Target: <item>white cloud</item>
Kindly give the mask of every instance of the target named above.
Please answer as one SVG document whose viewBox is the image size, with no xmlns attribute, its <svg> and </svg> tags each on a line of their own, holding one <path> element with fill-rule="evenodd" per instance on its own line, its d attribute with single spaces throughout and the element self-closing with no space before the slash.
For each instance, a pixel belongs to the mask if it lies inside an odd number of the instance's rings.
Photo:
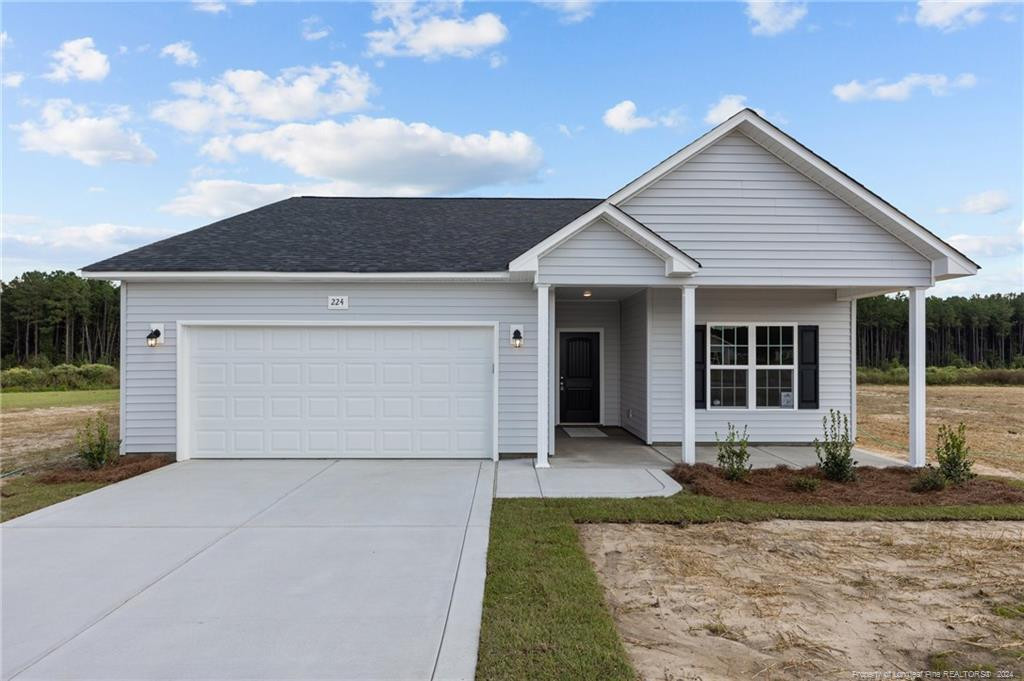
<svg viewBox="0 0 1024 681">
<path fill-rule="evenodd" d="M 578 125 L 574 127 L 564 124 L 558 124 L 557 128 L 560 134 L 570 139 L 574 139 L 575 135 L 581 132 L 585 129 L 583 125 Z"/>
<path fill-rule="evenodd" d="M 174 234 L 172 230 L 165 229 L 129 226 L 106 223 L 97 223 L 84 226 L 67 226 L 41 230 L 35 233 L 5 233 L 4 238 L 24 245 L 39 246 L 50 248 L 90 251 L 131 248 L 138 245 Z"/>
<path fill-rule="evenodd" d="M 943 213 L 959 213 L 989 215 L 1001 212 L 1010 207 L 1011 203 L 1007 194 L 999 190 L 990 190 L 967 196 L 956 208 L 940 208 L 938 212 Z"/>
<path fill-rule="evenodd" d="M 537 4 L 547 8 L 558 13 L 562 22 L 568 24 L 579 23 L 593 16 L 595 4 L 595 0 L 536 0 Z"/>
<path fill-rule="evenodd" d="M 803 3 L 797 3 L 786 0 L 747 0 L 746 13 L 751 23 L 751 34 L 762 36 L 774 36 L 793 29 L 807 13 L 807 6 Z"/>
<path fill-rule="evenodd" d="M 163 211 L 174 214 L 212 218 L 217 218 L 246 211 L 297 194 L 296 189 L 288 184 L 255 184 L 232 180 L 207 179 L 189 183 L 184 193 L 159 208 Z"/>
<path fill-rule="evenodd" d="M 52 59 L 51 70 L 44 77 L 51 80 L 66 82 L 72 79 L 96 81 L 104 79 L 110 71 L 109 61 L 106 55 L 96 49 L 91 36 L 63 42 L 60 48 L 51 54 Z"/>
<path fill-rule="evenodd" d="M 96 166 L 109 162 L 150 163 L 156 159 L 156 154 L 143 144 L 140 134 L 123 126 L 131 116 L 126 107 L 113 107 L 102 116 L 93 116 L 87 107 L 75 105 L 68 99 L 47 100 L 42 109 L 39 121 L 27 121 L 12 127 L 21 132 L 21 148 L 32 151 L 40 151 L 55 156 L 66 155 L 87 165 Z"/>
<path fill-rule="evenodd" d="M 491 68 L 499 68 L 503 66 L 507 63 L 507 57 L 499 52 L 494 52 L 489 55 L 489 64 Z"/>
<path fill-rule="evenodd" d="M 213 14 L 217 14 L 226 11 L 227 7 L 227 3 L 216 0 L 192 0 L 192 7 L 197 11 Z"/>
<path fill-rule="evenodd" d="M 190 42 L 186 41 L 181 41 L 169 44 L 162 48 L 160 55 L 162 57 L 171 57 L 177 65 L 194 67 L 198 66 L 199 60 L 198 54 L 193 50 Z"/>
<path fill-rule="evenodd" d="M 256 120 L 279 121 L 309 119 L 325 114 L 333 115 L 365 108 L 373 87 L 369 76 L 359 68 L 335 62 L 328 66 L 295 67 L 284 70 L 274 78 L 259 70 L 228 70 L 210 84 L 197 80 L 172 83 L 172 89 L 182 98 L 158 103 L 151 112 L 154 118 L 186 132 L 196 133 L 212 130 L 254 127 Z"/>
<path fill-rule="evenodd" d="M 433 60 L 446 56 L 473 57 L 503 42 L 509 33 L 498 15 L 487 12 L 466 20 L 461 17 L 461 2 L 437 3 L 401 3 L 377 2 L 373 14 L 373 21 L 390 23 L 390 28 L 367 33 L 368 44 L 367 51 L 370 56 L 407 56 Z"/>
<path fill-rule="evenodd" d="M 315 15 L 303 19 L 301 23 L 301 34 L 303 39 L 307 41 L 316 41 L 327 37 L 332 32 L 332 28 L 324 23 L 320 17 Z"/>
<path fill-rule="evenodd" d="M 986 18 L 985 7 L 994 4 L 994 0 L 919 0 L 915 20 L 918 26 L 932 28 L 945 32 L 950 32 L 978 24 Z"/>
<path fill-rule="evenodd" d="M 632 100 L 623 100 L 604 112 L 602 120 L 607 127 L 620 133 L 629 134 L 637 130 L 656 127 L 677 127 L 684 122 L 684 118 L 675 110 L 653 117 L 637 116 L 637 105 Z M 564 135 L 567 131 L 562 131 Z"/>
<path fill-rule="evenodd" d="M 6 31 L 2 31 L 0 34 L 0 49 L 4 48 L 13 42 Z"/>
<path fill-rule="evenodd" d="M 749 108 L 746 103 L 747 96 L 738 94 L 728 94 L 721 97 L 719 101 L 709 107 L 707 114 L 705 116 L 704 121 L 711 125 L 718 125 L 745 108 Z M 763 116 L 765 115 L 763 111 L 755 108 L 754 111 Z"/>
<path fill-rule="evenodd" d="M 0 81 L 4 87 L 18 88 L 24 82 L 25 74 L 18 72 L 4 73 Z"/>
<path fill-rule="evenodd" d="M 93 193 L 101 193 L 106 191 L 105 187 L 99 186 L 92 186 L 88 187 L 88 192 Z"/>
<path fill-rule="evenodd" d="M 924 88 L 930 91 L 932 95 L 939 96 L 949 94 L 951 90 L 973 88 L 978 81 L 973 74 L 967 73 L 951 78 L 943 74 L 922 74 L 912 73 L 897 81 L 885 83 L 883 79 L 877 79 L 862 83 L 856 79 L 844 84 L 837 84 L 831 89 L 834 96 L 845 102 L 850 102 L 868 100 L 903 101 L 908 99 L 916 89 Z"/>
<path fill-rule="evenodd" d="M 1024 237 L 1019 233 L 1006 235 L 976 235 L 960 234 L 949 237 L 947 241 L 960 251 L 972 257 L 983 256 L 989 257 L 1007 255 L 1022 251 L 1022 243 Z"/>
<path fill-rule="evenodd" d="M 0 225 L 7 227 L 14 225 L 31 225 L 42 224 L 43 221 L 41 217 L 29 214 L 2 213 L 0 216 Z"/>
<path fill-rule="evenodd" d="M 541 164 L 543 154 L 532 138 L 521 132 L 491 131 L 485 134 L 460 135 L 444 131 L 424 123 L 406 123 L 396 119 L 358 116 L 346 123 L 327 120 L 312 124 L 288 123 L 268 131 L 216 138 L 203 149 L 212 158 L 225 158 L 232 154 L 252 154 L 285 166 L 303 176 L 330 180 L 331 193 L 407 195 L 422 195 L 460 193 L 479 187 L 532 180 Z"/>
</svg>

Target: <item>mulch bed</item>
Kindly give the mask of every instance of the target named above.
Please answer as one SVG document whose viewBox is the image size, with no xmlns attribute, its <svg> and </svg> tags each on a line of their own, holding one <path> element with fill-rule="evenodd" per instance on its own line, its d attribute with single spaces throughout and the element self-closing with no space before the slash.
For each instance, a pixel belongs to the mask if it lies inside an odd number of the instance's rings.
<svg viewBox="0 0 1024 681">
<path fill-rule="evenodd" d="M 815 466 L 799 469 L 782 467 L 751 470 L 743 481 L 728 481 L 719 469 L 709 464 L 677 465 L 669 474 L 685 488 L 697 494 L 729 499 L 778 503 L 799 503 L 853 506 L 986 505 L 1024 503 L 1024 490 L 993 479 L 976 478 L 961 486 L 949 486 L 939 491 L 915 492 L 911 489 L 919 470 L 901 467 L 880 468 L 858 467 L 856 480 L 850 483 L 838 483 L 826 480 Z M 802 492 L 794 487 L 794 480 L 801 477 L 818 479 L 817 489 Z"/>
<path fill-rule="evenodd" d="M 80 482 L 91 482 L 114 483 L 136 476 L 174 462 L 174 455 L 140 455 L 131 454 L 118 457 L 116 462 L 103 468 L 94 470 L 84 466 L 80 461 L 70 460 L 35 477 L 37 481 L 48 484 L 58 484 Z"/>
</svg>

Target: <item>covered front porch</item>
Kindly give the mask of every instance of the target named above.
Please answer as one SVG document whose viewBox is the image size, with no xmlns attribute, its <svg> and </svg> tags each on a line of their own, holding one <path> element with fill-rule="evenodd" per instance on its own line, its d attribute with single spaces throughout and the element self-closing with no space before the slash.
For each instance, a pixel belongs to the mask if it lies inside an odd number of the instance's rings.
<svg viewBox="0 0 1024 681">
<path fill-rule="evenodd" d="M 538 346 L 549 349 L 538 358 L 538 449 L 535 466 L 669 468 L 676 463 L 715 463 L 715 440 L 725 436 L 730 424 L 740 430 L 748 426 L 752 464 L 760 469 L 781 465 L 801 468 L 817 463 L 812 442 L 822 436 L 822 421 L 833 409 L 848 417 L 851 436 L 856 439 L 856 300 L 824 287 L 776 289 L 699 286 L 538 285 Z M 911 466 L 924 465 L 924 378 L 923 353 L 911 352 Z M 910 290 L 911 336 L 922 337 L 924 290 Z M 861 465 L 902 465 L 897 461 L 858 450 Z M 732 344 L 748 357 L 725 361 Z M 763 377 L 781 376 L 780 383 L 763 385 Z M 722 378 L 730 374 L 739 377 L 732 389 Z M 781 345 L 781 359 L 764 359 Z M 724 330 L 735 329 L 736 339 L 730 340 Z"/>
</svg>

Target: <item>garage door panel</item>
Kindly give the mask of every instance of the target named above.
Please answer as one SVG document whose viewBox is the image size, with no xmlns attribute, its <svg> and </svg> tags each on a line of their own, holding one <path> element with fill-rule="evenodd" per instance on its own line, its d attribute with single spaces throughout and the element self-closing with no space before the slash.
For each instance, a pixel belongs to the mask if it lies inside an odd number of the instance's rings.
<svg viewBox="0 0 1024 681">
<path fill-rule="evenodd" d="M 399 327 L 220 328 L 199 326 L 191 331 L 189 404 L 192 421 L 191 452 L 194 457 L 456 457 L 489 458 L 493 447 L 493 330 L 485 328 Z"/>
</svg>

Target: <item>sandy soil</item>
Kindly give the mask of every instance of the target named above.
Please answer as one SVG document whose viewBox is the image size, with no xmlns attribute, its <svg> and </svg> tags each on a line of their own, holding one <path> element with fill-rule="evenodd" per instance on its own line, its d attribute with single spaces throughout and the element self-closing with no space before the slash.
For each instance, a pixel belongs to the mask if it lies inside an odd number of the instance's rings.
<svg viewBox="0 0 1024 681">
<path fill-rule="evenodd" d="M 954 426 L 961 421 L 966 424 L 969 444 L 974 452 L 979 472 L 997 474 L 1008 472 L 1024 477 L 1024 386 L 927 386 L 927 427 L 928 461 L 934 460 L 932 452 L 939 424 Z M 908 434 L 908 390 L 906 386 L 860 385 L 858 389 L 858 446 L 869 451 L 905 457 Z"/>
<path fill-rule="evenodd" d="M 89 417 L 95 414 L 102 414 L 111 427 L 112 436 L 116 438 L 118 426 L 117 405 L 104 404 L 70 407 L 54 407 L 19 410 L 6 410 L 0 414 L 0 459 L 4 473 L 30 467 L 34 468 L 65 459 L 73 453 L 75 434 L 80 425 Z"/>
<path fill-rule="evenodd" d="M 693 680 L 853 678 L 853 672 L 917 671 L 940 668 L 963 669 L 986 665 L 1024 675 L 1024 619 L 997 615 L 996 608 L 1024 603 L 1024 523 L 826 523 L 803 521 L 774 521 L 754 524 L 720 523 L 687 526 L 635 525 L 580 525 L 583 544 L 603 584 L 612 613 L 634 665 L 644 679 L 663 681 Z"/>
</svg>

